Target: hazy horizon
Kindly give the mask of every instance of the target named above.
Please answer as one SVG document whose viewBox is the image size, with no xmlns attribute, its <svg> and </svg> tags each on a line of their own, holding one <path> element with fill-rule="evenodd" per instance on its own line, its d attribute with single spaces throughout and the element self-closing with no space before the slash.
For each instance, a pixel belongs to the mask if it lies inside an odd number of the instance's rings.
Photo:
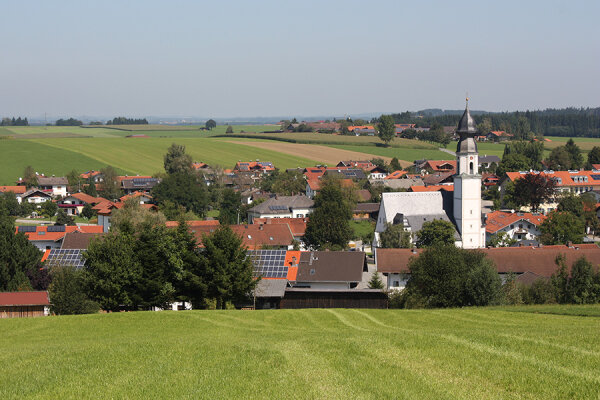
<svg viewBox="0 0 600 400">
<path fill-rule="evenodd" d="M 71 1 L 51 2 L 34 1 L 4 4 L 1 31 L 4 55 L 1 65 L 0 117 L 11 116 L 131 116 L 212 117 L 217 119 L 292 116 L 359 115 L 421 110 L 430 108 L 461 109 L 468 90 L 472 108 L 493 112 L 571 107 L 599 107 L 600 33 L 596 18 L 600 13 L 599 1 L 553 2 L 546 1 L 486 3 L 470 1 L 421 3 L 388 1 L 344 1 L 284 3 L 273 1 L 241 2 L 135 1 L 124 4 L 111 1 L 95 3 Z"/>
</svg>

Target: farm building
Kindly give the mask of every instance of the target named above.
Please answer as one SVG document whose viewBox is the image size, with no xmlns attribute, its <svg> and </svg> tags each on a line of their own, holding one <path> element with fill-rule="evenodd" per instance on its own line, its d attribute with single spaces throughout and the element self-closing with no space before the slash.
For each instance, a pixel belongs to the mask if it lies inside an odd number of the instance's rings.
<svg viewBox="0 0 600 400">
<path fill-rule="evenodd" d="M 50 305 L 49 297 L 47 291 L 39 291 L 35 292 L 0 292 L 0 318 L 31 317 L 46 316 L 50 313 L 49 309 Z"/>
</svg>

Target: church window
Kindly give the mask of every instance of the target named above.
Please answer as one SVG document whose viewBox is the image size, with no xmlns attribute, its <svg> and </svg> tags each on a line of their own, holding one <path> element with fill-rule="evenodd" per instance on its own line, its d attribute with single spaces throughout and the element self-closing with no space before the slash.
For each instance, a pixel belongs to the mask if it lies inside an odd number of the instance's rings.
<svg viewBox="0 0 600 400">
<path fill-rule="evenodd" d="M 474 171 L 473 162 L 470 162 L 469 165 L 470 174 L 474 174 Z"/>
</svg>

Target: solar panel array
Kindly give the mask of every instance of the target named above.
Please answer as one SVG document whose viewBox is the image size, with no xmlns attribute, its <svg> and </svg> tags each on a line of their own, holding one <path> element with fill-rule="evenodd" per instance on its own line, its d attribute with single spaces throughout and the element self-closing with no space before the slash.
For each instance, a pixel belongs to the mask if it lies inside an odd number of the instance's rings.
<svg viewBox="0 0 600 400">
<path fill-rule="evenodd" d="M 85 265 L 81 255 L 82 249 L 52 249 L 49 254 L 46 260 L 46 265 L 51 266 L 61 265 L 62 266 L 72 266 L 77 268 L 81 268 Z"/>
<path fill-rule="evenodd" d="M 36 226 L 18 226 L 18 232 L 24 232 L 22 233 L 31 232 L 36 232 Z"/>
<path fill-rule="evenodd" d="M 155 178 L 138 178 L 132 180 L 134 186 L 139 187 L 145 186 L 151 183 L 157 182 L 157 179 Z"/>
<path fill-rule="evenodd" d="M 596 180 L 600 180 L 600 175 L 596 174 L 592 174 L 594 175 L 591 175 L 592 179 Z"/>
<path fill-rule="evenodd" d="M 65 225 L 53 225 L 47 227 L 47 232 L 65 232 L 66 230 Z"/>
<path fill-rule="evenodd" d="M 254 275 L 266 278 L 287 278 L 288 268 L 285 264 L 286 250 L 255 250 L 253 251 L 248 251 L 247 255 L 251 260 L 254 266 Z"/>
<path fill-rule="evenodd" d="M 274 211 L 277 210 L 288 210 L 289 208 L 288 206 L 282 205 L 272 205 L 268 207 L 270 208 L 269 209 Z"/>
</svg>

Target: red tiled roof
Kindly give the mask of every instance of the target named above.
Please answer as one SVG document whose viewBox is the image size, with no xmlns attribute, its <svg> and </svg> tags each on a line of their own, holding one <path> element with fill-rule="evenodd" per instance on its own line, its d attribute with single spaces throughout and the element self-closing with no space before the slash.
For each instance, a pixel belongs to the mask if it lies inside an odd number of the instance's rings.
<svg viewBox="0 0 600 400">
<path fill-rule="evenodd" d="M 486 232 L 492 234 L 497 232 L 505 227 L 522 220 L 538 226 L 542 224 L 546 218 L 546 216 L 540 214 L 524 213 L 514 213 L 499 211 L 495 211 L 487 214 L 486 225 Z"/>
<path fill-rule="evenodd" d="M 149 179 L 153 177 L 151 176 L 117 176 L 116 178 L 119 183 L 126 180 L 141 179 Z"/>
<path fill-rule="evenodd" d="M 78 193 L 74 193 L 69 196 L 73 197 L 85 203 L 91 204 L 92 205 L 97 204 L 105 200 L 106 199 L 91 196 L 85 193 L 80 192 Z"/>
<path fill-rule="evenodd" d="M 12 192 L 16 194 L 22 194 L 26 192 L 26 186 L 0 186 L 0 192 Z"/>
<path fill-rule="evenodd" d="M 291 244 L 294 238 L 288 224 L 266 224 L 262 225 L 254 224 L 248 225 L 231 225 L 230 228 L 243 239 L 243 245 L 250 250 L 261 249 L 266 246 L 287 246 Z M 212 234 L 219 227 L 214 225 L 206 225 L 191 228 L 199 247 L 203 247 L 202 240 L 202 236 Z"/>
<path fill-rule="evenodd" d="M 372 125 L 364 125 L 360 126 L 348 126 L 348 131 L 353 131 L 356 129 L 369 129 L 373 130 L 374 128 L 374 126 Z"/>
<path fill-rule="evenodd" d="M 427 168 L 428 167 L 432 169 L 434 171 L 438 171 L 442 172 L 456 170 L 457 163 L 456 160 L 429 160 L 424 164 L 423 168 Z"/>
<path fill-rule="evenodd" d="M 454 190 L 454 185 L 452 184 L 450 185 L 432 185 L 428 186 L 418 185 L 411 186 L 410 189 L 413 192 L 431 192 L 443 190 L 451 192 L 455 191 Z"/>
<path fill-rule="evenodd" d="M 49 297 L 47 291 L 36 291 L 34 292 L 0 292 L 0 306 L 31 306 L 50 305 Z"/>
<path fill-rule="evenodd" d="M 191 228 L 206 226 L 219 226 L 220 224 L 221 223 L 217 220 L 189 220 L 191 221 L 186 221 L 187 225 Z M 170 228 L 176 227 L 179 225 L 178 221 L 166 221 L 166 226 Z"/>
<path fill-rule="evenodd" d="M 80 177 L 84 179 L 88 179 L 89 178 L 97 175 L 101 173 L 100 171 L 96 171 L 92 170 L 85 173 L 80 174 Z"/>
<path fill-rule="evenodd" d="M 208 166 L 206 163 L 200 162 L 194 162 L 192 165 L 195 170 L 196 168 L 196 170 L 204 168 Z"/>
<path fill-rule="evenodd" d="M 122 196 L 119 200 L 122 202 L 124 202 L 129 199 L 138 197 L 143 196 L 148 197 L 146 198 L 152 199 L 152 197 L 151 195 L 140 191 L 138 191 Z"/>
<path fill-rule="evenodd" d="M 292 233 L 294 237 L 299 237 L 304 236 L 307 222 L 308 222 L 308 218 L 253 218 L 253 224 L 288 224 Z"/>
<path fill-rule="evenodd" d="M 65 226 L 65 232 L 48 232 L 47 230 L 48 226 L 36 226 L 36 232 L 23 232 L 27 237 L 29 241 L 57 241 L 62 240 L 66 233 L 78 231 L 84 233 L 103 233 L 103 227 L 99 225 L 83 225 L 81 226 Z M 18 225 L 15 229 L 15 233 L 18 233 Z"/>
<path fill-rule="evenodd" d="M 490 133 L 495 136 L 498 137 L 504 136 L 508 137 L 512 137 L 513 135 L 504 131 L 491 131 Z"/>
<path fill-rule="evenodd" d="M 384 179 L 388 180 L 389 179 L 399 179 L 403 177 L 403 176 L 407 174 L 407 172 L 403 170 L 399 170 L 395 171 L 386 176 Z"/>
</svg>

